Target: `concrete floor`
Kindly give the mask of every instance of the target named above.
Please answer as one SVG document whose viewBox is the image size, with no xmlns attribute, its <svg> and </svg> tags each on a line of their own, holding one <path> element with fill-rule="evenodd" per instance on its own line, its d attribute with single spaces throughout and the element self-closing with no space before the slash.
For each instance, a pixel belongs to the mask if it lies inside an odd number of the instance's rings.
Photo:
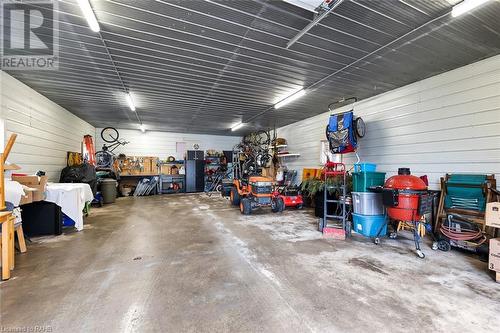
<svg viewBox="0 0 500 333">
<path fill-rule="evenodd" d="M 247 217 L 242 215 L 223 198 L 200 195 L 176 195 L 142 198 L 123 198 L 113 205 L 94 210 L 86 222 L 84 231 L 36 239 L 25 255 L 18 255 L 14 278 L 1 284 L 1 328 L 44 326 L 54 332 L 343 332 L 495 332 L 500 326 L 500 284 L 494 283 L 485 264 L 473 256 L 456 252 L 434 252 L 425 246 L 426 259 L 420 260 L 412 253 L 412 239 L 384 240 L 379 247 L 359 236 L 347 241 L 323 240 L 317 230 L 312 212 L 291 210 L 278 215 L 265 212 Z"/>
</svg>

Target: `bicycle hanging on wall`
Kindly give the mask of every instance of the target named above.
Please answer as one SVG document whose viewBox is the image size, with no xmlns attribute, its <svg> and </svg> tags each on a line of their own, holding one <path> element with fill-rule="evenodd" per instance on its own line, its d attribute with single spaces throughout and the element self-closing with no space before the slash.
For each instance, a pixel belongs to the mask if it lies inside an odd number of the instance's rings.
<svg viewBox="0 0 500 333">
<path fill-rule="evenodd" d="M 99 170 L 107 170 L 112 171 L 116 155 L 114 152 L 118 147 L 130 143 L 119 139 L 119 133 L 117 129 L 113 127 L 105 127 L 101 132 L 101 139 L 105 142 L 102 147 L 100 151 L 96 152 L 96 168 Z"/>
</svg>

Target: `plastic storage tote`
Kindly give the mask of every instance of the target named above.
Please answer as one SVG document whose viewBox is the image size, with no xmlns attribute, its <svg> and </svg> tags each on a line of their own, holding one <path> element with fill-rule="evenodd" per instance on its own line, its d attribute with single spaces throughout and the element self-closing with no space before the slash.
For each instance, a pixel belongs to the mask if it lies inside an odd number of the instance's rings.
<svg viewBox="0 0 500 333">
<path fill-rule="evenodd" d="M 63 219 L 62 223 L 63 227 L 66 227 L 75 226 L 76 223 L 69 217 L 65 214 L 63 212 L 62 217 L 63 215 Z"/>
<path fill-rule="evenodd" d="M 353 192 L 369 192 L 368 188 L 374 186 L 384 186 L 385 177 L 386 173 L 382 172 L 356 172 L 352 174 L 353 184 Z"/>
<path fill-rule="evenodd" d="M 375 172 L 376 170 L 376 164 L 368 163 L 357 163 L 355 164 L 354 165 L 354 172 Z"/>
<path fill-rule="evenodd" d="M 378 215 L 370 216 L 353 213 L 353 231 L 354 231 L 367 237 L 382 237 L 387 234 L 387 230 L 386 215 Z M 380 227 L 382 229 L 379 233 Z M 380 234 L 377 236 L 378 233 Z"/>
<path fill-rule="evenodd" d="M 446 187 L 447 191 L 444 203 L 446 208 L 452 208 L 474 210 L 484 212 L 486 207 L 486 199 L 483 191 L 483 187 L 486 182 L 486 175 L 451 174 Z"/>
<path fill-rule="evenodd" d="M 354 213 L 358 214 L 367 215 L 380 215 L 384 214 L 384 208 L 382 200 L 382 193 L 362 192 L 352 192 L 353 207 Z"/>
</svg>

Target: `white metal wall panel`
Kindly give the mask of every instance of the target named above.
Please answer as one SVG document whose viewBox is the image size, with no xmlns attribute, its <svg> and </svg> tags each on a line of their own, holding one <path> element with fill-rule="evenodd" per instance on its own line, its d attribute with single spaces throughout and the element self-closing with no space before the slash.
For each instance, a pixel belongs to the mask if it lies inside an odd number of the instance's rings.
<svg viewBox="0 0 500 333">
<path fill-rule="evenodd" d="M 95 128 L 24 84 L 2 71 L 0 75 L 1 85 L 0 116 L 5 122 L 5 138 L 12 133 L 17 133 L 18 137 L 9 158 L 10 162 L 18 164 L 23 168 L 20 172 L 32 174 L 41 169 L 46 172 L 51 181 L 58 181 L 61 170 L 66 166 L 66 152 L 71 151 L 81 151 L 81 143 L 85 134 L 95 135 Z"/>
<path fill-rule="evenodd" d="M 242 140 L 240 137 L 232 136 L 207 135 L 199 134 L 175 133 L 165 132 L 147 131 L 144 133 L 138 130 L 131 130 L 119 129 L 120 140 L 124 140 L 130 143 L 120 147 L 114 152 L 134 156 L 155 156 L 166 160 L 169 156 L 173 156 L 177 159 L 182 159 L 185 157 L 181 154 L 176 152 L 176 142 L 186 142 L 186 150 L 192 150 L 194 144 L 198 144 L 201 150 L 213 149 L 218 151 L 227 150 L 232 150 L 233 146 Z M 99 150 L 104 143 L 100 136 L 101 130 L 100 128 L 96 130 L 96 148 Z"/>
<path fill-rule="evenodd" d="M 500 56 L 495 56 L 461 68 L 358 102 L 355 107 L 355 115 L 363 117 L 367 126 L 367 136 L 361 140 L 358 153 L 362 161 L 376 163 L 379 170 L 391 175 L 397 172 L 398 167 L 410 167 L 415 175 L 428 175 L 431 187 L 435 189 L 439 187 L 439 178 L 446 173 L 479 173 L 500 175 Z M 320 143 L 325 137 L 325 129 L 329 115 L 329 111 L 317 116 L 283 127 L 278 130 L 280 136 L 288 140 L 290 152 L 301 152 L 301 158 L 289 159 L 288 166 L 301 172 L 303 167 L 319 167 Z M 354 154 L 347 154 L 343 160 L 350 165 L 356 160 Z M 338 111 L 346 111 L 349 107 L 344 107 Z"/>
</svg>

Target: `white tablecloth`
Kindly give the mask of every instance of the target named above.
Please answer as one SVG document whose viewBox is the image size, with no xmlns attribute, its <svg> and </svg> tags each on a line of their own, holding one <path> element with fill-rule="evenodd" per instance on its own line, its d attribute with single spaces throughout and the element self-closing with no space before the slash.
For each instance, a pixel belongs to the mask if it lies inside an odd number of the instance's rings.
<svg viewBox="0 0 500 333">
<path fill-rule="evenodd" d="M 19 204 L 22 196 L 24 196 L 24 192 L 23 188 L 21 184 L 15 181 L 5 179 L 5 201 L 12 203 L 16 208 Z"/>
<path fill-rule="evenodd" d="M 65 214 L 75 222 L 75 226 L 78 231 L 83 230 L 83 211 L 86 202 L 92 201 L 94 197 L 91 189 L 88 184 L 72 183 L 48 183 L 46 191 L 46 201 L 52 202 L 61 207 L 63 213 Z"/>
</svg>

